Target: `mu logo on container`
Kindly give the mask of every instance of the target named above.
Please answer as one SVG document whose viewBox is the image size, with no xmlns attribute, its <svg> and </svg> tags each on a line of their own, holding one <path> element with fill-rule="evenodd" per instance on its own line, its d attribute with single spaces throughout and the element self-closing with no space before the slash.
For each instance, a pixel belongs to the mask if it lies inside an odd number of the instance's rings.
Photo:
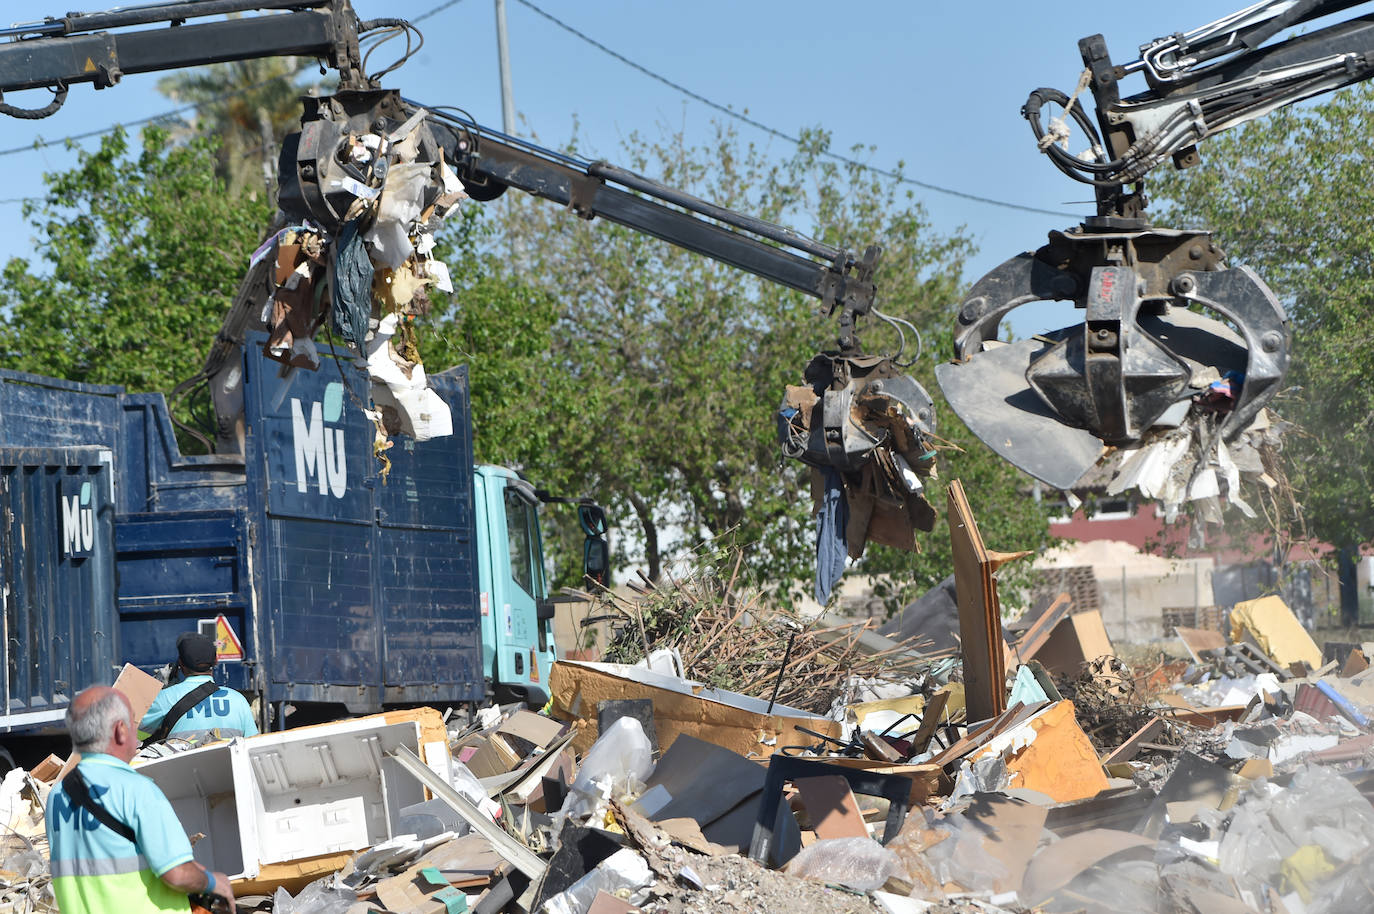
<svg viewBox="0 0 1374 914">
<path fill-rule="evenodd" d="M 323 399 L 309 402 L 308 406 L 297 398 L 291 398 L 291 409 L 297 492 L 305 493 L 310 490 L 312 477 L 320 495 L 330 494 L 337 498 L 343 498 L 346 491 L 345 429 L 328 424 L 338 422 L 342 415 L 343 384 L 335 382 L 327 385 Z"/>
</svg>

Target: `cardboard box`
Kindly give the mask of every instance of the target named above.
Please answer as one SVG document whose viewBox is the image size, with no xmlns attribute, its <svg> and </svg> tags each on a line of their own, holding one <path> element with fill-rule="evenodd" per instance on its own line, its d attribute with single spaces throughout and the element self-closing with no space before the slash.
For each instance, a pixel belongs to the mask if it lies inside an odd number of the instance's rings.
<svg viewBox="0 0 1374 914">
<path fill-rule="evenodd" d="M 554 716 L 578 723 L 573 746 L 580 755 L 589 750 L 597 736 L 598 705 L 601 701 L 615 699 L 651 699 L 661 748 L 665 753 L 680 735 L 691 735 L 749 758 L 766 758 L 786 745 L 812 745 L 817 738 L 795 729 L 799 726 L 840 739 L 842 730 L 839 723 L 782 705 L 774 705 L 772 714 L 768 714 L 768 701 L 709 687 L 704 684 L 626 665 L 561 661 L 555 663 L 550 677 Z"/>
</svg>

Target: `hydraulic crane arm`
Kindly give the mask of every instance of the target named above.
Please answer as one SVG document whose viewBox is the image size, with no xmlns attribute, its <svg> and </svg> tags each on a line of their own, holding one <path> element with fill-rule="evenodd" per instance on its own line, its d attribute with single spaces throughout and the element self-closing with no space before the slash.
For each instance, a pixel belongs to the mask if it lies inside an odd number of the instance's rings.
<svg viewBox="0 0 1374 914">
<path fill-rule="evenodd" d="M 368 85 L 360 70 L 358 37 L 371 23 L 359 24 L 348 0 L 197 0 L 190 2 L 128 8 L 96 13 L 75 13 L 0 30 L 0 38 L 11 39 L 0 44 L 0 93 L 46 87 L 54 91 L 54 99 L 47 107 L 27 109 L 7 104 L 0 105 L 0 113 L 26 118 L 43 118 L 56 112 L 64 102 L 70 85 L 89 83 L 99 90 L 117 84 L 124 75 L 186 68 L 216 63 L 281 56 L 315 57 L 338 72 L 343 88 L 362 88 Z M 188 25 L 191 19 L 263 10 L 279 13 Z M 167 28 L 134 28 L 165 23 Z"/>
<path fill-rule="evenodd" d="M 1096 126 L 1079 104 L 1074 103 L 1060 121 L 1058 133 L 1047 131 L 1041 113 L 1046 104 L 1069 105 L 1069 96 L 1052 89 L 1036 89 L 1022 110 L 1051 162 L 1069 177 L 1096 186 L 1100 219 L 1139 217 L 1145 205 L 1142 191 L 1127 195 L 1125 188 L 1171 158 L 1180 169 L 1199 163 L 1197 144 L 1208 137 L 1284 107 L 1374 77 L 1374 14 L 1343 20 L 1308 33 L 1269 43 L 1280 32 L 1366 4 L 1368 0 L 1268 0 L 1193 30 L 1156 39 L 1140 47 L 1140 57 L 1125 64 L 1114 64 L 1102 35 L 1089 36 L 1078 42 L 1088 84 L 1095 102 Z M 1090 136 L 1090 155 L 1075 157 L 1057 141 L 1067 138 L 1068 115 Z M 1138 73 L 1147 82 L 1146 90 L 1123 98 L 1119 82 Z"/>
<path fill-rule="evenodd" d="M 846 352 L 856 352 L 860 346 L 854 331 L 855 316 L 870 313 L 876 292 L 872 277 L 882 250 L 877 244 L 868 246 L 862 256 L 809 238 L 785 228 L 710 203 L 608 163 L 582 161 L 438 112 L 441 139 L 471 197 L 490 200 L 509 187 L 564 205 L 584 219 L 603 218 L 819 299 L 829 315 L 840 310 L 839 347 Z"/>
</svg>

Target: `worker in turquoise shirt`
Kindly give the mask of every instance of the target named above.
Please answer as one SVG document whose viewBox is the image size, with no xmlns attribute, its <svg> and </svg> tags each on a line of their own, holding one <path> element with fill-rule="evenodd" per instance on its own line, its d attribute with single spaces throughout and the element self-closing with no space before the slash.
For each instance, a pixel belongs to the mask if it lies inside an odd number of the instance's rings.
<svg viewBox="0 0 1374 914">
<path fill-rule="evenodd" d="M 139 746 L 127 697 L 109 687 L 97 686 L 81 692 L 68 708 L 66 719 L 74 750 L 82 754 L 79 763 L 49 794 L 44 817 L 51 855 L 52 888 L 62 914 L 160 914 L 164 912 L 187 913 L 189 892 L 221 895 L 233 911 L 235 902 L 227 875 L 211 871 L 194 860 L 192 846 L 168 799 L 154 782 L 128 765 Z"/>
<path fill-rule="evenodd" d="M 210 734 L 226 737 L 257 735 L 258 729 L 247 700 L 238 692 L 213 682 L 212 675 L 217 656 L 215 642 L 207 636 L 194 631 L 180 635 L 177 642 L 178 666 L 184 678 L 160 691 L 139 725 L 140 731 L 149 734 L 148 742 L 155 742 L 170 736 L 188 738 Z"/>
</svg>

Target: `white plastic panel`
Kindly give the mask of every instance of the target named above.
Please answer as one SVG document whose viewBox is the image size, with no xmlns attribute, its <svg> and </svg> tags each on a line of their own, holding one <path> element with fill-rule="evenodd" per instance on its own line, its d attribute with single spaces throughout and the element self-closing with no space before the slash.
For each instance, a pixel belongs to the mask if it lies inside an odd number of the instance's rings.
<svg viewBox="0 0 1374 914">
<path fill-rule="evenodd" d="M 207 835 L 195 847 L 197 861 L 237 878 L 257 877 L 263 865 L 370 847 L 394 836 L 402 808 L 425 800 L 422 786 L 385 756 L 400 746 L 419 752 L 418 726 L 413 722 L 387 725 L 376 719 L 362 719 L 260 736 L 195 750 L 140 766 L 140 772 L 152 778 L 170 798 L 188 833 Z"/>
</svg>

